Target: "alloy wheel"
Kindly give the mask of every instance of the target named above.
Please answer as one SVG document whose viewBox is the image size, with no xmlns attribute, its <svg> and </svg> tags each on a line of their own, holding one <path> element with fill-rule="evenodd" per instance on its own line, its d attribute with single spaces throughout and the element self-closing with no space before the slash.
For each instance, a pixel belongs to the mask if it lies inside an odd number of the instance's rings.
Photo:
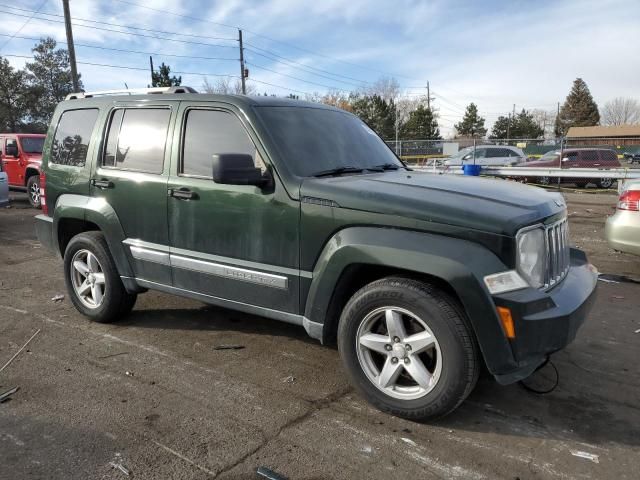
<svg viewBox="0 0 640 480">
<path fill-rule="evenodd" d="M 92 309 L 98 308 L 103 302 L 106 292 L 106 285 L 104 272 L 96 256 L 91 251 L 84 249 L 80 249 L 73 257 L 71 264 L 71 279 L 73 288 L 76 295 L 85 306 Z"/>
<path fill-rule="evenodd" d="M 391 397 L 404 400 L 413 400 L 423 397 L 433 389 L 439 380 L 442 369 L 442 357 L 439 344 L 434 334 L 423 320 L 408 310 L 398 307 L 389 306 L 375 309 L 364 317 L 358 329 L 356 337 L 357 356 L 361 367 L 368 379 L 380 390 Z"/>
<path fill-rule="evenodd" d="M 33 205 L 38 205 L 40 201 L 40 187 L 38 183 L 39 182 L 32 182 L 30 187 L 29 194 Z"/>
<path fill-rule="evenodd" d="M 601 178 L 599 182 L 600 187 L 606 189 L 610 188 L 613 184 L 613 179 L 611 178 Z"/>
</svg>

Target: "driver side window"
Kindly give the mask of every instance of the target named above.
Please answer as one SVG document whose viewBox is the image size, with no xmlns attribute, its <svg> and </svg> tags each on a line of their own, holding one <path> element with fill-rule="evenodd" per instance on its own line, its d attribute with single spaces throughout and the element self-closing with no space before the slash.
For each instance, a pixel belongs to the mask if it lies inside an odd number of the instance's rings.
<svg viewBox="0 0 640 480">
<path fill-rule="evenodd" d="M 264 172 L 266 168 L 264 162 L 251 139 L 239 119 L 233 113 L 217 110 L 192 109 L 187 111 L 182 146 L 182 160 L 179 173 L 183 175 L 207 178 L 212 178 L 212 158 L 213 154 L 232 153 L 250 154 L 254 161 L 254 165 Z"/>
</svg>

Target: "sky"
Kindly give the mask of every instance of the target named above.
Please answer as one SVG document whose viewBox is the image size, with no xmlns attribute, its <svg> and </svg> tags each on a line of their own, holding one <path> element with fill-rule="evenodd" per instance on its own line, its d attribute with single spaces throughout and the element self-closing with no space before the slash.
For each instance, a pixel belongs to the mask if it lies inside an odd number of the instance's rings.
<svg viewBox="0 0 640 480">
<path fill-rule="evenodd" d="M 212 83 L 225 76 L 239 76 L 238 28 L 242 28 L 249 79 L 260 93 L 281 95 L 325 92 L 330 89 L 349 91 L 361 89 L 383 77 L 393 77 L 400 83 L 403 96 L 425 96 L 428 81 L 443 135 L 449 135 L 469 102 L 475 102 L 490 127 L 497 117 L 517 108 L 555 110 L 558 102 L 563 102 L 575 77 L 583 77 L 599 105 L 619 96 L 640 99 L 640 0 L 499 1 L 339 0 L 194 0 L 178 2 L 165 0 L 70 0 L 77 63 L 86 90 L 145 87 L 150 83 L 149 54 L 153 54 L 154 66 L 164 62 L 182 75 L 182 83 L 200 90 L 205 77 Z M 5 56 L 14 67 L 21 68 L 28 59 L 10 55 L 29 56 L 38 37 L 49 35 L 66 47 L 61 0 L 0 0 L 3 27 L 0 31 L 0 56 Z"/>
</svg>

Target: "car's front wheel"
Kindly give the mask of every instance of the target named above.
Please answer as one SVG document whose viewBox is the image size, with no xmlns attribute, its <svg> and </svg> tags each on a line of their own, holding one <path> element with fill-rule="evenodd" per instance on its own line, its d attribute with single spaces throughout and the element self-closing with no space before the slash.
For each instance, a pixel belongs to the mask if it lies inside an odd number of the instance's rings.
<svg viewBox="0 0 640 480">
<path fill-rule="evenodd" d="M 71 239 L 65 251 L 64 260 L 65 281 L 70 298 L 77 310 L 94 321 L 104 323 L 116 320 L 130 312 L 136 302 L 136 295 L 127 293 L 121 280 L 103 234 L 95 230 L 77 235 Z"/>
<path fill-rule="evenodd" d="M 443 416 L 455 409 L 471 392 L 478 378 L 480 364 L 477 345 L 459 304 L 447 293 L 423 282 L 401 277 L 389 277 L 372 283 L 357 291 L 344 308 L 339 324 L 338 344 L 343 363 L 353 385 L 370 403 L 382 410 L 404 418 L 419 420 Z"/>
</svg>

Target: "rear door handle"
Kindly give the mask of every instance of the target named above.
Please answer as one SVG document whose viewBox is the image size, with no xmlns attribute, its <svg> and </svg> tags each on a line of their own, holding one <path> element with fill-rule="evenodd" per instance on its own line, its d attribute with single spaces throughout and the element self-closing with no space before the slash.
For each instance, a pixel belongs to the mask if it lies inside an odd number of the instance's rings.
<svg viewBox="0 0 640 480">
<path fill-rule="evenodd" d="M 168 195 L 177 199 L 184 200 L 198 200 L 198 194 L 186 188 L 179 189 L 168 189 Z"/>
<path fill-rule="evenodd" d="M 110 181 L 105 179 L 100 180 L 92 179 L 91 184 L 97 188 L 106 189 L 114 188 L 114 184 Z"/>
</svg>

